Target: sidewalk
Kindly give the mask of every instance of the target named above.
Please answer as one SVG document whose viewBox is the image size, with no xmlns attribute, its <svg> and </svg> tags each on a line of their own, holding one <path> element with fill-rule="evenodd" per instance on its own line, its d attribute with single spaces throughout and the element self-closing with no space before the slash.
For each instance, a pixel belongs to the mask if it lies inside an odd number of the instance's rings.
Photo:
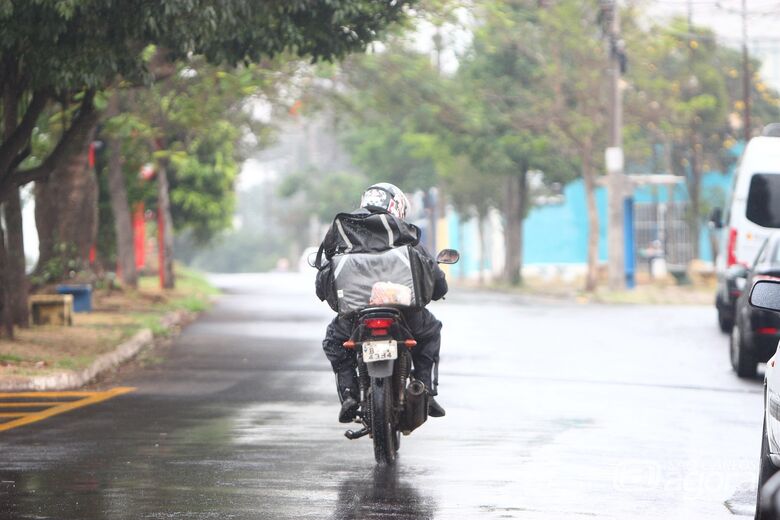
<svg viewBox="0 0 780 520">
<path fill-rule="evenodd" d="M 514 287 L 501 283 L 488 283 L 482 287 L 472 283 L 464 284 L 454 281 L 452 285 L 473 289 L 478 289 L 545 299 L 589 304 L 663 305 L 714 305 L 716 289 L 714 281 L 701 282 L 685 285 L 676 285 L 672 283 L 654 284 L 650 283 L 640 284 L 636 288 L 619 291 L 610 291 L 603 281 L 594 292 L 586 292 L 582 281 L 555 281 L 531 279 L 525 282 L 523 286 Z"/>
<path fill-rule="evenodd" d="M 164 292 L 158 288 L 156 277 L 142 277 L 137 291 L 98 289 L 93 294 L 93 312 L 75 314 L 73 327 L 35 326 L 25 329 L 16 329 L 16 341 L 0 340 L 0 391 L 45 390 L 62 390 L 79 388 L 99 378 L 158 342 L 174 334 L 211 305 L 211 299 L 217 292 L 202 275 L 179 268 L 176 289 Z"/>
</svg>

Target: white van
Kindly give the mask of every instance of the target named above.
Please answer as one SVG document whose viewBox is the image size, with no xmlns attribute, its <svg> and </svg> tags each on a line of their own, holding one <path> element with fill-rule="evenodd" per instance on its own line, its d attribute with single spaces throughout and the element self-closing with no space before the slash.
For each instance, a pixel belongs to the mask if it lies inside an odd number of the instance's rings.
<svg viewBox="0 0 780 520">
<path fill-rule="evenodd" d="M 725 333 L 733 327 L 734 304 L 742 288 L 735 284 L 736 266 L 750 267 L 764 242 L 772 232 L 780 228 L 780 135 L 776 124 L 767 126 L 762 136 L 751 139 L 745 149 L 737 167 L 729 204 L 722 222 L 712 222 L 722 229 L 719 253 L 716 262 L 716 270 L 718 277 L 718 291 L 716 299 L 719 324 Z"/>
</svg>

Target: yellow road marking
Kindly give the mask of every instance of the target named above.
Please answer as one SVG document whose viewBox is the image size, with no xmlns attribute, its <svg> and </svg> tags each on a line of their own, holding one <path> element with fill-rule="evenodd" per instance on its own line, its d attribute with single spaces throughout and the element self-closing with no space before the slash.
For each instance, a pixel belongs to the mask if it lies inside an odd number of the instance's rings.
<svg viewBox="0 0 780 520">
<path fill-rule="evenodd" d="M 0 408 L 18 408 L 52 406 L 63 404 L 63 402 L 54 401 L 40 402 L 0 402 Z"/>
<path fill-rule="evenodd" d="M 0 417 L 18 417 L 20 418 L 0 424 L 0 432 L 26 425 L 60 414 L 82 407 L 101 402 L 135 390 L 133 387 L 117 387 L 104 392 L 32 392 L 10 393 L 0 393 L 0 398 L 7 397 L 49 397 L 53 398 L 64 397 L 83 397 L 80 399 L 50 404 L 55 405 L 38 412 L 26 413 L 0 413 Z"/>
<path fill-rule="evenodd" d="M 61 398 L 62 397 L 81 397 L 103 393 L 105 392 L 77 391 L 43 391 L 41 392 L 0 392 L 0 398 L 18 398 L 41 397 Z"/>
</svg>

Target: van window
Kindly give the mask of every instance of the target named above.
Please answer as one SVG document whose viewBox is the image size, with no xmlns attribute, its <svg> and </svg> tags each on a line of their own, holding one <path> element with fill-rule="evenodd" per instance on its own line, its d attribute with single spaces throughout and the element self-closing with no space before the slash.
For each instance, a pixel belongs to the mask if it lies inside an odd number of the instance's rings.
<svg viewBox="0 0 780 520">
<path fill-rule="evenodd" d="M 748 194 L 746 216 L 750 221 L 763 227 L 780 228 L 780 174 L 754 174 L 751 180 Z"/>
</svg>

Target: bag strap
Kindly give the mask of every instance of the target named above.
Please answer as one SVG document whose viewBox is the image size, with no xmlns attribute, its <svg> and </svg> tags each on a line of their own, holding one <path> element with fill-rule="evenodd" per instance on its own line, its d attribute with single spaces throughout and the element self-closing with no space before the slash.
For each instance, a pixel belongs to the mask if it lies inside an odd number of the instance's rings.
<svg viewBox="0 0 780 520">
<path fill-rule="evenodd" d="M 322 257 L 324 249 L 324 241 L 319 247 L 317 253 L 315 261 L 315 266 L 320 272 L 322 269 Z"/>
</svg>

